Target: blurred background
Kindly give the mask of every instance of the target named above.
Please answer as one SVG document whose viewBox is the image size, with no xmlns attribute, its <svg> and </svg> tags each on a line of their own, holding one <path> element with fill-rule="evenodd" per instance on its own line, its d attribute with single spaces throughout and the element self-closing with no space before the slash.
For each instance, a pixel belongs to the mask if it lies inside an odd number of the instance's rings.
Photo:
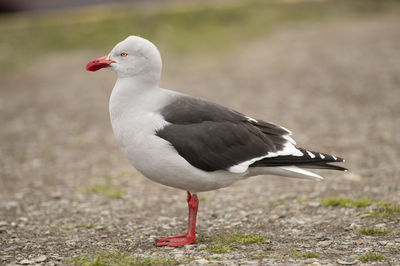
<svg viewBox="0 0 400 266">
<path fill-rule="evenodd" d="M 350 170 L 348 174 L 333 172 L 319 172 L 328 178 L 323 182 L 315 183 L 276 177 L 256 177 L 217 192 L 204 193 L 200 218 L 200 233 L 216 227 L 206 223 L 215 216 L 258 209 L 267 231 L 272 222 L 266 217 L 272 203 L 277 201 L 289 203 L 298 199 L 318 202 L 325 197 L 336 196 L 375 199 L 399 203 L 400 199 L 400 52 L 400 2 L 395 0 L 290 0 L 246 1 L 221 0 L 217 1 L 119 1 L 15 0 L 0 0 L 0 236 L 3 240 L 0 253 L 4 263 L 12 263 L 33 255 L 47 254 L 49 261 L 116 246 L 128 252 L 154 248 L 142 237 L 185 228 L 184 219 L 161 229 L 155 217 L 160 214 L 168 219 L 186 216 L 185 193 L 150 182 L 134 170 L 123 156 L 113 137 L 108 117 L 108 98 L 116 78 L 113 72 L 105 70 L 90 74 L 84 70 L 86 63 L 108 53 L 116 43 L 131 35 L 139 35 L 152 41 L 161 51 L 164 67 L 160 86 L 223 104 L 251 116 L 282 125 L 292 130 L 299 146 L 344 157 Z M 350 224 L 363 210 L 344 215 L 341 211 L 325 213 L 322 206 L 309 212 L 310 217 L 321 214 L 327 223 Z M 290 249 L 290 241 L 276 240 L 282 251 Z M 293 213 L 308 211 L 288 207 L 279 211 Z M 262 228 L 257 219 L 246 222 L 255 228 Z M 76 246 L 72 249 L 64 243 L 72 237 Z M 133 239 L 130 243 L 117 244 L 121 237 Z M 358 253 L 350 248 L 345 250 L 351 256 Z M 54 244 L 51 249 L 45 243 L 51 238 Z M 333 228 L 325 234 L 338 234 Z M 103 230 L 101 239 L 95 230 Z M 88 243 L 105 243 L 101 247 Z"/>
</svg>

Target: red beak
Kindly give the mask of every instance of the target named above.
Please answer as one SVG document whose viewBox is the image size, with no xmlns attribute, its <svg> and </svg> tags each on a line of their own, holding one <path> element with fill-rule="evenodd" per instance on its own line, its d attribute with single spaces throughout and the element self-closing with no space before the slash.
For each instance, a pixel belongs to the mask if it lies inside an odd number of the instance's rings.
<svg viewBox="0 0 400 266">
<path fill-rule="evenodd" d="M 86 65 L 86 70 L 91 71 L 96 71 L 102 68 L 110 67 L 111 65 L 111 63 L 115 63 L 115 61 L 106 59 L 109 56 L 105 56 L 91 61 Z"/>
</svg>

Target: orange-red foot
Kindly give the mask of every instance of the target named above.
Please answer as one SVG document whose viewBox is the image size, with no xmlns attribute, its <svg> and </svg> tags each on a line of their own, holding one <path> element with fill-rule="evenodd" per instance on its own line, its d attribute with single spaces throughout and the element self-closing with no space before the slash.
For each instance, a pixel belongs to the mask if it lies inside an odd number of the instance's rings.
<svg viewBox="0 0 400 266">
<path fill-rule="evenodd" d="M 157 244 L 159 242 L 164 242 L 168 240 L 173 239 L 183 238 L 187 237 L 187 233 L 184 233 L 186 234 L 173 236 L 161 238 L 156 240 Z"/>
<path fill-rule="evenodd" d="M 186 234 L 184 235 L 183 235 L 168 237 L 163 238 L 156 241 L 157 242 L 157 246 L 169 246 L 176 247 L 190 244 L 194 244 L 196 242 L 195 237 L 192 237 L 186 235 Z"/>
<path fill-rule="evenodd" d="M 188 190 L 187 195 L 187 200 L 189 212 L 188 221 L 188 229 L 186 233 L 182 235 L 167 237 L 162 238 L 156 241 L 156 245 L 159 246 L 170 246 L 175 247 L 196 243 L 195 234 L 196 219 L 198 207 L 198 202 L 199 202 L 196 194 L 191 195 L 191 194 Z"/>
</svg>

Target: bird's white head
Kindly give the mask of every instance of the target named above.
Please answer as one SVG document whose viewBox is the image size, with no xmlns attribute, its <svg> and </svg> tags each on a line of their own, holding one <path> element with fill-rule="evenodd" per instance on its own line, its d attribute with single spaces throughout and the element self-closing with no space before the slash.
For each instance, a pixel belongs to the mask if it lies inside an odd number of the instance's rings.
<svg viewBox="0 0 400 266">
<path fill-rule="evenodd" d="M 136 77 L 144 79 L 150 82 L 158 82 L 161 74 L 162 63 L 160 54 L 156 46 L 146 39 L 136 36 L 129 36 L 124 40 L 117 44 L 108 55 L 91 61 L 86 65 L 86 70 L 91 71 L 96 71 L 102 68 L 109 68 L 116 72 L 119 78 L 123 78 Z"/>
</svg>

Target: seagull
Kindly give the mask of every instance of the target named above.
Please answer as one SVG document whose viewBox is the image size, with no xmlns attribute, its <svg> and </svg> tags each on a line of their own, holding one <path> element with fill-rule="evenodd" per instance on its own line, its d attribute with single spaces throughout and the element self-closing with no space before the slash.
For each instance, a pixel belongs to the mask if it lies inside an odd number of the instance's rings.
<svg viewBox="0 0 400 266">
<path fill-rule="evenodd" d="M 146 177 L 161 184 L 187 191 L 187 202 L 189 211 L 187 232 L 181 235 L 166 237 L 156 240 L 156 246 L 170 246 L 174 247 L 196 243 L 195 228 L 199 201 L 196 193 L 227 187 L 240 180 L 259 175 L 275 175 L 316 180 L 321 180 L 324 178 L 305 169 L 325 169 L 346 171 L 346 168 L 332 164 L 345 161 L 341 158 L 297 147 L 290 131 L 284 127 L 250 117 L 224 106 L 177 92 L 160 88 L 158 84 L 161 75 L 162 63 L 160 54 L 156 46 L 146 39 L 136 36 L 129 36 L 114 47 L 108 55 L 91 61 L 86 66 L 86 70 L 91 71 L 108 68 L 116 72 L 118 78 L 112 91 L 109 102 L 110 119 L 115 137 L 125 155 L 133 166 Z"/>
</svg>

